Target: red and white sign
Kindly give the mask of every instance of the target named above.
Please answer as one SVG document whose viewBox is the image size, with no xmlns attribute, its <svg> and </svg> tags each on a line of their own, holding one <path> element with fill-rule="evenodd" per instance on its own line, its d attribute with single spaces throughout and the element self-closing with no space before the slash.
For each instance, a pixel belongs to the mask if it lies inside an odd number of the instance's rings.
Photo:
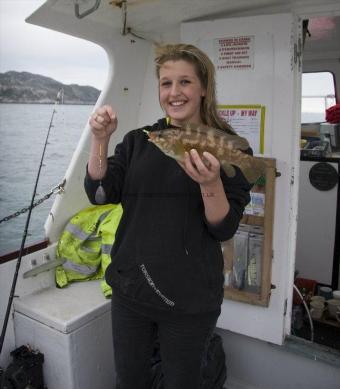
<svg viewBox="0 0 340 389">
<path fill-rule="evenodd" d="M 237 37 L 219 38 L 214 39 L 215 63 L 216 69 L 220 71 L 227 70 L 249 70 L 254 68 L 254 36 L 241 36 Z"/>
</svg>

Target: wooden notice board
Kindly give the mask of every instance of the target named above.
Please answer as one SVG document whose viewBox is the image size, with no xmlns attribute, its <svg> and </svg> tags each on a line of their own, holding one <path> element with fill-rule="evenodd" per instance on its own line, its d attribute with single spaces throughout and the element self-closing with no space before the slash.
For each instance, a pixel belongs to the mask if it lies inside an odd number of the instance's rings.
<svg viewBox="0 0 340 389">
<path fill-rule="evenodd" d="M 257 252 L 261 254 L 261 259 L 257 258 L 258 263 L 254 264 L 249 264 L 249 257 L 245 258 L 244 277 L 243 282 L 233 282 L 237 277 L 235 273 L 236 263 L 236 256 L 235 252 L 238 246 L 235 243 L 236 236 L 230 240 L 222 243 L 222 247 L 224 259 L 224 269 L 226 280 L 224 291 L 224 298 L 252 304 L 264 306 L 268 306 L 271 292 L 271 277 L 272 251 L 273 232 L 274 210 L 274 194 L 276 175 L 276 163 L 275 159 L 267 158 L 263 158 L 267 166 L 265 174 L 252 188 L 252 194 L 256 202 L 255 211 L 246 213 L 241 220 L 241 225 L 247 235 L 243 235 L 243 237 L 257 236 L 252 231 L 260 230 L 261 232 L 257 237 L 257 242 L 262 242 L 257 247 Z M 250 271 L 255 266 L 258 270 L 256 286 L 247 285 L 247 280 L 252 279 L 249 275 Z M 248 242 L 247 238 L 243 242 Z"/>
</svg>

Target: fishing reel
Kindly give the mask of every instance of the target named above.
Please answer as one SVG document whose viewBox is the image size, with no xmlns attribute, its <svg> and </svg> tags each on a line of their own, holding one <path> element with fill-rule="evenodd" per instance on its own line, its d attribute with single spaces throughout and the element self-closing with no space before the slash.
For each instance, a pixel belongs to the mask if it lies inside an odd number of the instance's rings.
<svg viewBox="0 0 340 389">
<path fill-rule="evenodd" d="M 0 389 L 46 389 L 44 385 L 42 367 L 44 360 L 44 355 L 37 351 L 34 351 L 26 346 L 21 346 L 10 353 L 13 359 L 12 363 L 8 366 L 6 370 L 0 372 Z"/>
</svg>

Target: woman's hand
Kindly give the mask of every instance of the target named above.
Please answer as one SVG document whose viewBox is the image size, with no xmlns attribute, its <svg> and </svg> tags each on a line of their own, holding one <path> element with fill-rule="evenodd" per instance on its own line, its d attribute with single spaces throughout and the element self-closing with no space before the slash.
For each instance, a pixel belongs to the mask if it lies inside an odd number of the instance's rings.
<svg viewBox="0 0 340 389">
<path fill-rule="evenodd" d="M 196 150 L 192 149 L 190 153 L 186 152 L 184 158 L 184 162 L 180 164 L 187 174 L 202 187 L 206 186 L 210 186 L 216 184 L 220 179 L 220 163 L 213 155 L 208 152 L 204 152 L 202 159 Z"/>
<path fill-rule="evenodd" d="M 92 135 L 90 150 L 90 156 L 88 164 L 88 172 L 91 178 L 95 180 L 100 180 L 105 176 L 107 168 L 107 158 L 109 141 L 111 136 L 116 129 L 118 124 L 117 117 L 111 106 L 105 105 L 95 110 L 96 111 L 90 116 L 89 122 L 93 136 Z"/>
<path fill-rule="evenodd" d="M 93 134 L 95 138 L 100 139 L 109 139 L 112 134 L 116 130 L 118 122 L 116 112 L 115 113 L 110 105 L 105 105 L 95 110 L 95 111 L 91 116 L 89 122 Z"/>
<path fill-rule="evenodd" d="M 228 213 L 230 209 L 230 205 L 225 193 L 222 181 L 220 177 L 220 163 L 213 155 L 205 151 L 201 159 L 197 151 L 193 149 L 188 154 L 186 151 L 184 158 L 184 162 L 180 164 L 187 174 L 200 185 L 201 192 L 204 205 L 205 213 L 206 218 L 210 224 L 215 225 L 220 223 Z"/>
</svg>

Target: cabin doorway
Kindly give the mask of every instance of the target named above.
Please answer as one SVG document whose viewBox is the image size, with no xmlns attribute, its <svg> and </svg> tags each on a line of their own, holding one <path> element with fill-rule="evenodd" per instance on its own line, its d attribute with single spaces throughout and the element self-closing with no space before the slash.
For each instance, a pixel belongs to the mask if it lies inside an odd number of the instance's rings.
<svg viewBox="0 0 340 389">
<path fill-rule="evenodd" d="M 303 20 L 303 31 L 301 123 L 299 192 L 294 290 L 292 309 L 291 334 L 335 349 L 340 350 L 340 189 L 339 183 L 340 161 L 340 125 L 327 123 L 325 117 L 325 110 L 339 102 L 340 76 L 339 48 L 340 34 L 340 16 L 319 16 Z"/>
</svg>

